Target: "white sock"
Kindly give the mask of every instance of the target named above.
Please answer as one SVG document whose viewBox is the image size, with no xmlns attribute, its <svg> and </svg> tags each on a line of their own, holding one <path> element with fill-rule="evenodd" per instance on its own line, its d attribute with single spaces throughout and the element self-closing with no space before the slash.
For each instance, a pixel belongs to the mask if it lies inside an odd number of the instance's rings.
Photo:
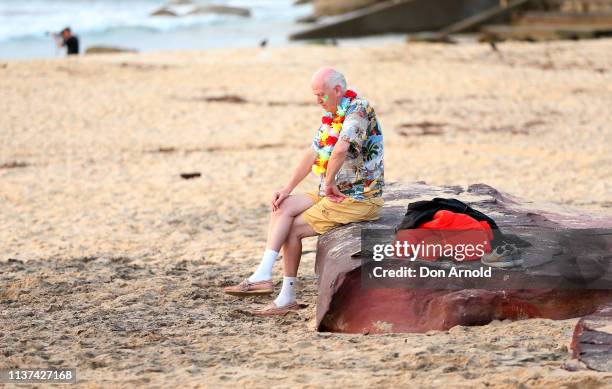
<svg viewBox="0 0 612 389">
<path fill-rule="evenodd" d="M 277 307 L 282 307 L 291 303 L 295 302 L 296 300 L 295 286 L 297 278 L 295 277 L 287 277 L 283 277 L 283 282 L 281 290 L 274 302 Z"/>
<path fill-rule="evenodd" d="M 277 258 L 279 254 L 278 252 L 269 249 L 265 249 L 262 259 L 259 265 L 255 272 L 249 277 L 249 282 L 255 282 L 269 280 L 272 278 L 272 269 Z"/>
</svg>

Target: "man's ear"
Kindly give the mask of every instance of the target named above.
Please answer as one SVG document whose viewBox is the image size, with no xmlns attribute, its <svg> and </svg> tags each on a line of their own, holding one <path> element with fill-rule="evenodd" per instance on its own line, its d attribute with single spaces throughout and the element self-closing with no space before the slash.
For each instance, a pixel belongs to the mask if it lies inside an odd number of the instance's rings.
<svg viewBox="0 0 612 389">
<path fill-rule="evenodd" d="M 339 99 L 342 95 L 342 90 L 340 85 L 336 85 L 335 88 L 336 95 Z"/>
</svg>

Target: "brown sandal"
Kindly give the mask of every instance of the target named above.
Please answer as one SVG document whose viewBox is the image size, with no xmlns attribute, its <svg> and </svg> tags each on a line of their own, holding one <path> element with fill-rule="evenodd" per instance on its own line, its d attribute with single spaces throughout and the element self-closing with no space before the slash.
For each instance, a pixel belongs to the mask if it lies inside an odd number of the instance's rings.
<svg viewBox="0 0 612 389">
<path fill-rule="evenodd" d="M 274 285 L 272 280 L 261 281 L 255 282 L 251 282 L 247 279 L 245 279 L 237 285 L 231 286 L 226 287 L 223 289 L 225 293 L 236 296 L 245 296 L 264 295 L 268 295 L 273 293 L 274 289 Z"/>
<path fill-rule="evenodd" d="M 253 316 L 275 316 L 284 315 L 288 313 L 289 311 L 293 311 L 298 310 L 302 308 L 297 302 L 290 303 L 282 307 L 277 307 L 275 303 L 273 301 L 263 308 L 250 311 Z"/>
</svg>

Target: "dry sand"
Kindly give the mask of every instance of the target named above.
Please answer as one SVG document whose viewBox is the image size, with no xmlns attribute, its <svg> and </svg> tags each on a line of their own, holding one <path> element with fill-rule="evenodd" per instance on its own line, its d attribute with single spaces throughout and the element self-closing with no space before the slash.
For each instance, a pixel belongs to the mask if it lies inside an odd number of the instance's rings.
<svg viewBox="0 0 612 389">
<path fill-rule="evenodd" d="M 460 185 L 483 182 L 522 198 L 577 208 L 595 215 L 612 213 L 612 40 L 539 44 L 500 43 L 498 53 L 481 44 L 444 45 L 418 44 L 365 48 L 317 47 L 138 54 L 0 63 L 0 363 L 0 367 L 76 366 L 82 387 L 307 386 L 597 387 L 612 383 L 612 375 L 584 370 L 569 372 L 560 367 L 570 359 L 567 346 L 576 320 L 497 322 L 481 327 L 457 327 L 445 332 L 380 336 L 326 334 L 314 332 L 316 284 L 313 270 L 315 239 L 307 240 L 301 270 L 302 300 L 309 308 L 283 318 L 255 319 L 243 312 L 267 299 L 239 300 L 225 296 L 218 289 L 249 275 L 263 251 L 270 193 L 285 183 L 299 151 L 310 143 L 321 114 L 308 87 L 311 73 L 324 63 L 345 71 L 350 83 L 372 102 L 384 127 L 386 180 Z M 201 178 L 182 180 L 179 173 L 201 171 Z M 316 181 L 309 178 L 299 190 L 314 188 Z"/>
</svg>

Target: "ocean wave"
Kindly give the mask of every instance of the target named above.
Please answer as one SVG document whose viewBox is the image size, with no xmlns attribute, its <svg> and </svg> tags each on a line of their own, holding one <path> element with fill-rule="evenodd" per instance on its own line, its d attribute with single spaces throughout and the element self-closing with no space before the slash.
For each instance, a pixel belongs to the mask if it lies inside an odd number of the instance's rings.
<svg viewBox="0 0 612 389">
<path fill-rule="evenodd" d="M 264 21 L 291 21 L 305 13 L 302 8 L 292 6 L 292 0 L 238 0 L 196 1 L 197 5 L 220 4 L 249 8 L 252 16 L 246 19 L 239 16 L 218 14 L 189 15 L 174 17 L 154 17 L 149 14 L 165 5 L 165 0 L 132 0 L 128 1 L 114 0 L 35 0 L 24 2 L 13 0 L 0 0 L 0 14 L 3 21 L 0 25 L 0 42 L 39 40 L 48 39 L 48 31 L 57 31 L 66 26 L 70 26 L 77 35 L 96 36 L 125 31 L 137 31 L 159 33 L 219 25 L 255 25 Z M 172 7 L 184 15 L 196 5 Z"/>
<path fill-rule="evenodd" d="M 227 25 L 233 23 L 245 23 L 242 21 L 238 21 L 235 17 L 220 15 L 206 15 L 205 17 L 201 17 L 178 20 L 172 22 L 166 21 L 154 21 L 148 22 L 138 21 L 134 23 L 122 23 L 108 26 L 84 27 L 80 27 L 75 24 L 70 25 L 74 32 L 78 35 L 97 36 L 110 34 L 125 31 L 135 31 L 155 33 L 159 33 L 190 29 L 207 26 L 222 25 Z M 59 29 L 55 31 L 39 31 L 20 35 L 14 34 L 0 38 L 0 42 L 13 41 L 22 41 L 44 39 L 48 39 L 50 32 L 58 32 Z M 57 24 L 62 28 L 68 24 Z"/>
</svg>

